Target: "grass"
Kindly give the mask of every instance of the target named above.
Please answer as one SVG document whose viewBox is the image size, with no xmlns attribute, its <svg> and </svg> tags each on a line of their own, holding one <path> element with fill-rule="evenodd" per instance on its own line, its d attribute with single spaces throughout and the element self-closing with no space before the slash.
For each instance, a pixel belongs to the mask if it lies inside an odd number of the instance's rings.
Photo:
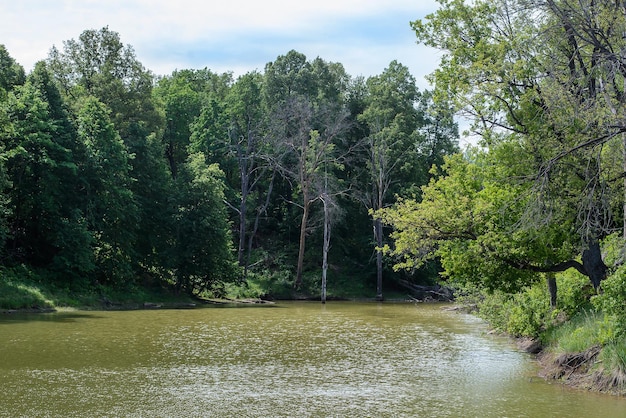
<svg viewBox="0 0 626 418">
<path fill-rule="evenodd" d="M 568 321 L 558 326 L 553 328 L 544 334 L 544 344 L 550 346 L 553 351 L 565 353 L 576 353 L 581 352 L 595 345 L 602 344 L 603 340 L 601 333 L 604 316 L 600 313 L 583 311 Z"/>
<path fill-rule="evenodd" d="M 11 269 L 0 269 L 0 310 L 41 310 L 70 308 L 85 309 L 109 309 L 114 308 L 125 309 L 140 308 L 146 302 L 172 306 L 192 303 L 193 299 L 186 295 L 177 295 L 161 287 L 154 286 L 150 287 L 129 286 L 124 288 L 101 286 L 94 288 L 74 288 L 59 286 L 42 279 L 36 272 L 22 267 Z"/>
<path fill-rule="evenodd" d="M 19 282 L 12 280 L 0 281 L 0 308 L 9 310 L 18 309 L 44 309 L 53 308 L 56 304 L 39 288 L 33 284 Z"/>
<path fill-rule="evenodd" d="M 612 327 L 602 312 L 583 311 L 568 321 L 547 331 L 543 336 L 545 359 L 546 376 L 562 380 L 571 385 L 586 389 L 622 395 L 626 395 L 626 338 L 615 338 L 611 331 Z"/>
</svg>

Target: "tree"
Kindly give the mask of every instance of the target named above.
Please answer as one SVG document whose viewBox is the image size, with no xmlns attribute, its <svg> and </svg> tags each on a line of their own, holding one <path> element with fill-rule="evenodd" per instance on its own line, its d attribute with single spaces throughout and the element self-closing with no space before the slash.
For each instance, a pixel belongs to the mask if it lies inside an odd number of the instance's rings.
<svg viewBox="0 0 626 418">
<path fill-rule="evenodd" d="M 414 151 L 419 117 L 415 106 L 418 96 L 418 91 L 413 78 L 406 67 L 393 60 L 385 71 L 379 76 L 368 78 L 367 85 L 369 92 L 367 106 L 359 117 L 369 126 L 369 135 L 365 138 L 364 145 L 366 154 L 365 161 L 367 169 L 366 175 L 372 190 L 364 192 L 362 199 L 368 209 L 375 211 L 383 208 L 393 183 L 398 181 L 398 175 L 407 163 L 415 157 Z M 383 264 L 381 251 L 376 251 L 377 287 L 376 296 L 380 301 L 383 297 L 382 286 Z M 383 225 L 379 218 L 373 217 L 374 240 L 378 249 L 383 247 Z"/>
<path fill-rule="evenodd" d="M 156 109 L 152 100 L 153 75 L 138 61 L 132 46 L 122 44 L 119 34 L 106 27 L 99 30 L 86 30 L 81 33 L 78 40 L 72 39 L 64 42 L 63 52 L 54 47 L 51 49 L 48 59 L 48 64 L 63 92 L 67 96 L 75 98 L 86 95 L 91 95 L 96 97 L 111 109 L 111 119 L 122 138 L 133 153 L 135 142 L 145 140 L 136 136 L 137 131 L 144 131 L 148 134 L 155 132 L 163 125 L 162 116 Z"/>
<path fill-rule="evenodd" d="M 167 166 L 163 157 L 165 152 L 161 138 L 165 125 L 162 111 L 156 107 L 152 92 L 154 81 L 152 73 L 146 70 L 136 57 L 132 46 L 122 44 L 119 34 L 105 27 L 99 30 L 85 30 L 78 38 L 65 41 L 61 51 L 54 46 L 50 52 L 47 62 L 64 97 L 74 105 L 74 112 L 79 113 L 84 102 L 96 98 L 111 111 L 107 116 L 132 158 L 128 160 L 131 165 L 130 170 L 123 171 L 129 175 L 128 180 L 136 207 L 131 216 L 136 216 L 135 221 L 126 225 L 127 231 L 136 237 L 134 251 L 125 255 L 134 257 L 130 262 L 137 275 L 147 270 L 164 268 L 157 255 L 165 250 L 164 246 L 168 239 L 171 205 L 168 198 L 172 194 L 170 177 L 167 173 Z"/>
<path fill-rule="evenodd" d="M 436 257 L 440 259 L 444 275 L 457 283 L 473 283 L 490 290 L 499 289 L 514 292 L 540 278 L 539 274 L 562 271 L 572 267 L 584 272 L 584 266 L 576 260 L 576 236 L 571 217 L 572 208 L 559 207 L 559 223 L 547 223 L 539 227 L 525 224 L 527 199 L 532 198 L 528 191 L 532 185 L 509 181 L 526 170 L 529 157 L 520 156 L 518 144 L 507 141 L 488 153 L 476 151 L 469 161 L 459 154 L 445 159 L 445 163 L 428 185 L 423 187 L 421 201 L 410 199 L 401 200 L 396 206 L 380 212 L 382 219 L 393 226 L 394 254 L 401 257 L 395 268 L 415 269 L 428 260 Z"/>
<path fill-rule="evenodd" d="M 191 146 L 192 126 L 206 106 L 211 106 L 213 102 L 220 102 L 224 100 L 232 83 L 232 76 L 228 73 L 217 75 L 205 68 L 204 70 L 176 70 L 169 76 L 160 78 L 154 93 L 160 101 L 164 109 L 166 122 L 163 138 L 165 153 L 172 177 L 176 178 L 179 165 L 186 163 L 189 152 L 188 148 Z"/>
<path fill-rule="evenodd" d="M 338 149 L 337 144 L 347 129 L 347 114 L 343 106 L 343 82 L 346 78 L 343 67 L 326 63 L 322 60 L 315 60 L 313 64 L 309 63 L 304 55 L 291 50 L 287 55 L 278 57 L 276 61 L 266 65 L 265 95 L 266 105 L 270 112 L 270 122 L 269 132 L 274 150 L 273 165 L 298 193 L 299 206 L 302 211 L 300 221 L 296 269 L 295 288 L 301 287 L 308 224 L 312 203 L 320 199 L 322 192 L 322 171 L 326 166 L 341 164 L 341 156 L 333 155 Z"/>
<path fill-rule="evenodd" d="M 618 168 L 608 152 L 619 141 L 626 125 L 616 116 L 624 113 L 624 42 L 620 28 L 624 27 L 625 18 L 621 3 L 615 2 L 538 0 L 534 1 L 503 0 L 496 2 L 479 1 L 468 4 L 459 0 L 441 1 L 442 8 L 423 21 L 412 22 L 419 40 L 444 51 L 441 63 L 432 78 L 436 85 L 435 98 L 448 100 L 476 121 L 473 129 L 484 138 L 484 145 L 491 146 L 505 138 L 519 142 L 521 152 L 531 155 L 529 171 L 524 179 L 532 185 L 533 199 L 527 199 L 527 214 L 524 226 L 538 229 L 547 224 L 558 225 L 560 213 L 555 208 L 577 208 L 567 222 L 579 235 L 577 248 L 592 284 L 597 287 L 606 274 L 606 268 L 600 254 L 599 241 L 615 228 L 613 203 L 619 191 L 623 163 Z"/>
<path fill-rule="evenodd" d="M 308 224 L 312 204 L 320 199 L 324 192 L 325 179 L 329 168 L 333 169 L 341 162 L 341 156 L 335 155 L 335 143 L 345 130 L 345 114 L 329 108 L 323 113 L 318 113 L 316 122 L 313 118 L 313 111 L 307 102 L 295 99 L 280 114 L 274 117 L 274 122 L 278 124 L 278 129 L 290 128 L 287 133 L 279 134 L 280 141 L 275 145 L 284 159 L 276 166 L 282 175 L 298 187 L 300 198 L 302 214 L 299 231 L 299 246 L 297 264 L 296 279 L 293 285 L 297 288 L 301 286 Z M 321 126 L 325 129 L 321 132 L 311 128 L 315 126 Z"/>
<path fill-rule="evenodd" d="M 269 180 L 268 192 L 265 200 L 266 204 L 260 206 L 256 211 L 254 225 L 251 231 L 248 231 L 248 201 L 251 194 L 255 192 L 262 181 L 267 181 L 267 174 L 271 168 L 268 163 L 268 151 L 265 140 L 266 120 L 262 100 L 262 76 L 257 73 L 249 73 L 240 77 L 234 85 L 226 98 L 227 113 L 229 118 L 228 133 L 230 141 L 230 148 L 236 159 L 239 170 L 239 205 L 235 209 L 239 216 L 238 259 L 239 265 L 244 267 L 244 277 L 247 273 L 252 243 L 257 230 L 259 218 L 262 212 L 266 210 L 272 187 L 273 175 Z M 248 237 L 248 253 L 245 257 L 246 237 Z"/>
<path fill-rule="evenodd" d="M 360 187 L 360 199 L 368 210 L 374 213 L 392 203 L 393 195 L 411 194 L 417 191 L 408 185 L 420 185 L 426 183 L 431 165 L 441 162 L 442 155 L 457 150 L 454 141 L 458 135 L 450 112 L 435 112 L 429 109 L 431 93 L 425 91 L 422 96 L 418 90 L 414 78 L 406 67 L 393 60 L 381 75 L 368 78 L 366 85 L 368 93 L 365 100 L 366 105 L 358 118 L 367 128 L 367 135 L 362 142 L 364 169 L 361 174 L 363 186 Z M 375 247 L 381 249 L 384 245 L 383 223 L 375 214 L 372 218 Z M 382 300 L 383 264 L 383 255 L 381 251 L 376 251 L 377 289 L 377 298 Z"/>
<path fill-rule="evenodd" d="M 177 212 L 177 236 L 173 262 L 175 281 L 177 288 L 197 294 L 207 291 L 219 291 L 218 285 L 237 277 L 236 267 L 232 255 L 232 243 L 224 199 L 224 191 L 223 174 L 216 164 L 207 165 L 203 154 L 197 153 L 191 155 L 188 161 L 182 168 L 177 184 L 180 195 L 178 199 L 180 205 Z"/>
<path fill-rule="evenodd" d="M 6 94 L 16 86 L 24 84 L 26 77 L 23 67 L 20 65 L 12 58 L 4 45 L 0 44 L 0 101 L 6 100 Z"/>
<path fill-rule="evenodd" d="M 84 211 L 89 228 L 94 234 L 93 250 L 100 279 L 107 282 L 118 283 L 132 279 L 133 273 L 132 263 L 136 241 L 135 229 L 129 226 L 136 224 L 138 219 L 138 207 L 130 188 L 131 178 L 130 154 L 110 120 L 108 108 L 95 97 L 87 97 L 78 113 L 78 134 L 86 149 L 86 159 L 81 175 L 85 183 L 82 192 L 86 197 Z"/>
</svg>

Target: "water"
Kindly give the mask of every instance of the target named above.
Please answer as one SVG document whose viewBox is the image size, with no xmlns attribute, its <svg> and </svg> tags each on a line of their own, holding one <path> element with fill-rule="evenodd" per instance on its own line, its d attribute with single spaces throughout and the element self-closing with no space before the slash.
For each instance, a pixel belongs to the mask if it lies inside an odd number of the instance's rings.
<svg viewBox="0 0 626 418">
<path fill-rule="evenodd" d="M 517 351 L 508 339 L 488 335 L 486 325 L 472 316 L 441 310 L 441 305 L 377 303 L 330 303 L 324 306 L 317 303 L 281 303 L 271 306 L 253 307 L 15 315 L 0 317 L 0 417 L 507 417 L 626 417 L 626 399 L 581 392 L 535 378 L 538 368 L 529 355 Z"/>
</svg>

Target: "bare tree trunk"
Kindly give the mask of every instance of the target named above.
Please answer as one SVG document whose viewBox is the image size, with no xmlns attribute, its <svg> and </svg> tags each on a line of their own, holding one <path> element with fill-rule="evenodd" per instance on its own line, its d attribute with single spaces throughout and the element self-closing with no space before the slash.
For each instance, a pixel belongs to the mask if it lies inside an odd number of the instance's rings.
<svg viewBox="0 0 626 418">
<path fill-rule="evenodd" d="M 247 199 L 248 191 L 247 176 L 242 174 L 242 186 L 241 190 L 242 194 L 240 203 L 239 216 L 239 232 L 238 255 L 238 262 L 239 266 L 244 266 L 245 260 L 244 258 L 245 254 L 245 246 L 246 224 Z"/>
<path fill-rule="evenodd" d="M 546 279 L 550 296 L 550 305 L 552 308 L 556 308 L 557 304 L 557 285 L 556 278 L 554 273 L 546 273 Z"/>
<path fill-rule="evenodd" d="M 377 218 L 374 221 L 374 232 L 377 245 L 376 259 L 377 271 L 377 283 L 376 300 L 381 301 L 383 300 L 382 281 L 383 277 L 382 273 L 383 269 L 382 260 L 382 254 L 381 249 L 383 245 L 382 228 L 382 223 L 381 219 Z"/>
<path fill-rule="evenodd" d="M 300 229 L 299 244 L 299 251 L 298 255 L 297 268 L 296 279 L 294 283 L 294 288 L 299 289 L 302 283 L 302 277 L 304 256 L 306 236 L 306 228 L 308 221 L 310 202 L 308 202 L 308 196 L 305 196 L 304 203 L 303 212 Z"/>
<path fill-rule="evenodd" d="M 324 208 L 324 227 L 323 250 L 322 275 L 321 294 L 321 301 L 324 305 L 326 302 L 327 279 L 328 261 L 328 254 L 330 246 L 330 219 L 327 198 L 326 194 L 322 200 Z"/>
</svg>

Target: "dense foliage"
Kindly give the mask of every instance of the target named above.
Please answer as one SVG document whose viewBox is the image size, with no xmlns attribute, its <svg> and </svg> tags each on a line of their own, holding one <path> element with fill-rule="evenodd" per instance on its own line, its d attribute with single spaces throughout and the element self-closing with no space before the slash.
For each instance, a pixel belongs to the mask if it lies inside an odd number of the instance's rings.
<svg viewBox="0 0 626 418">
<path fill-rule="evenodd" d="M 264 73 L 250 72 L 235 79 L 231 73 L 216 74 L 207 69 L 187 69 L 156 77 L 138 61 L 131 46 L 123 44 L 118 33 L 107 29 L 89 30 L 55 48 L 28 74 L 0 46 L 0 252 L 4 278 L 31 274 L 58 288 L 84 290 L 160 285 L 185 293 L 219 295 L 227 291 L 243 295 L 292 296 L 292 288 L 315 295 L 319 289 L 319 276 L 323 252 L 325 269 L 336 279 L 357 281 L 353 288 L 366 289 L 373 286 L 376 268 L 381 278 L 384 264 L 372 262 L 388 233 L 367 211 L 390 205 L 397 196 L 411 196 L 428 180 L 430 165 L 440 163 L 443 155 L 456 151 L 457 129 L 449 109 L 434 106 L 430 92 L 420 92 L 407 68 L 394 60 L 382 74 L 366 80 L 349 76 L 341 65 L 291 51 L 266 65 Z"/>
</svg>

